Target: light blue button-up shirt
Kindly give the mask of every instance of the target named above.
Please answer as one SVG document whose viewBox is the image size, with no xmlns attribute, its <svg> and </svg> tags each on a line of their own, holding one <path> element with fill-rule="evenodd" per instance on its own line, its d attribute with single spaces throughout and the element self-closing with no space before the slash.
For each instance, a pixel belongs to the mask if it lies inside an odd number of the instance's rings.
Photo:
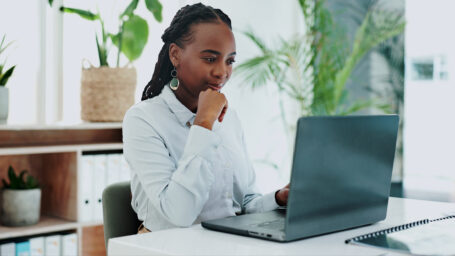
<svg viewBox="0 0 455 256">
<path fill-rule="evenodd" d="M 132 171 L 131 183 L 132 197 L 132 206 L 138 215 L 139 220 L 143 221 L 146 228 L 153 231 L 175 227 L 185 227 L 206 220 L 232 216 L 239 212 L 248 213 L 269 211 L 278 207 L 273 193 L 262 195 L 258 193 L 255 184 L 255 173 L 247 153 L 242 127 L 235 111 L 229 107 L 222 123 L 215 122 L 212 131 L 193 124 L 195 115 L 178 100 L 168 86 L 165 86 L 161 94 L 155 97 L 136 104 L 127 111 L 123 123 L 123 145 L 124 155 Z"/>
</svg>

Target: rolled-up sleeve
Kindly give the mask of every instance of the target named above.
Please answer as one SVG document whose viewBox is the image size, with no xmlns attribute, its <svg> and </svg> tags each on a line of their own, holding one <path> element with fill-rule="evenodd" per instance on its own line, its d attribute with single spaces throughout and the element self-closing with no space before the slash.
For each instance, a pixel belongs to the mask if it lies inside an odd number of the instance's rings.
<svg viewBox="0 0 455 256">
<path fill-rule="evenodd" d="M 176 165 L 172 159 L 164 141 L 150 124 L 144 119 L 140 109 L 131 108 L 124 117 L 123 129 L 124 154 L 133 173 L 137 175 L 142 186 L 149 200 L 159 213 L 171 223 L 177 226 L 190 226 L 200 213 L 208 197 L 210 188 L 214 180 L 214 176 L 212 172 L 212 162 L 217 148 L 221 142 L 219 135 L 205 128 L 195 125 L 191 127 L 189 133 L 182 156 Z"/>
</svg>

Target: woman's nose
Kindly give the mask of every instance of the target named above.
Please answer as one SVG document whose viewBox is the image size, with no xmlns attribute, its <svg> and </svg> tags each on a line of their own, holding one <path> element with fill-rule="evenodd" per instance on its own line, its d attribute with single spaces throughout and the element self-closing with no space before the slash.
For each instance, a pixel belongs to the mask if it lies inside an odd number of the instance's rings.
<svg viewBox="0 0 455 256">
<path fill-rule="evenodd" d="M 228 74 L 227 73 L 228 68 L 227 70 L 226 64 L 225 66 L 224 63 L 222 64 L 215 65 L 215 66 L 212 72 L 213 76 L 217 77 L 218 79 L 222 79 L 226 78 Z"/>
</svg>

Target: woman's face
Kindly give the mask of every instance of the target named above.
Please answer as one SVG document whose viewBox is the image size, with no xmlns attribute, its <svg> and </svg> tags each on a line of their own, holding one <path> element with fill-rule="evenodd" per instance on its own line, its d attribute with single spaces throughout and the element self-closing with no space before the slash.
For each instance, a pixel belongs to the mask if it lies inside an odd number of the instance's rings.
<svg viewBox="0 0 455 256">
<path fill-rule="evenodd" d="M 191 26 L 192 33 L 190 41 L 185 43 L 184 48 L 180 48 L 175 44 L 171 44 L 170 49 L 170 57 L 173 64 L 177 70 L 180 83 L 177 94 L 182 97 L 192 98 L 193 101 L 198 99 L 199 93 L 210 88 L 219 91 L 229 79 L 232 73 L 232 65 L 235 60 L 236 50 L 234 35 L 226 24 L 220 22 L 218 23 L 204 23 L 196 24 Z"/>
</svg>

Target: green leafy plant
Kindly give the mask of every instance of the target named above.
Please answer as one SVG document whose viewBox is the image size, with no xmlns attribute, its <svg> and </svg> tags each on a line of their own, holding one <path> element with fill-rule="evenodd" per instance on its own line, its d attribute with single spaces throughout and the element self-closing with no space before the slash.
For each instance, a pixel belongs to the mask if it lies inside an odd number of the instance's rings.
<svg viewBox="0 0 455 256">
<path fill-rule="evenodd" d="M 16 66 L 13 66 L 8 69 L 5 72 L 6 59 L 4 63 L 0 63 L 0 86 L 6 86 L 7 83 L 9 79 L 12 75 Z M 4 35 L 0 43 L 0 57 L 4 51 L 13 43 L 11 42 L 9 43 L 4 46 L 3 46 L 5 42 L 6 36 L 7 35 Z"/>
<path fill-rule="evenodd" d="M 244 78 L 246 84 L 250 84 L 253 88 L 264 85 L 269 81 L 276 85 L 281 93 L 284 93 L 299 104 L 301 116 L 316 115 L 347 115 L 368 107 L 373 107 L 388 111 L 390 105 L 382 103 L 377 100 L 360 100 L 349 103 L 348 98 L 348 91 L 345 86 L 354 68 L 366 53 L 385 40 L 403 32 L 405 25 L 403 15 L 373 7 L 368 11 L 361 25 L 356 32 L 352 48 L 348 45 L 346 36 L 341 27 L 334 21 L 330 12 L 324 5 L 325 1 L 311 0 L 298 0 L 304 19 L 306 30 L 288 40 L 280 39 L 278 48 L 271 48 L 259 37 L 252 31 L 243 32 L 260 50 L 260 54 L 240 64 L 236 69 L 238 74 Z M 286 122 L 285 113 L 281 103 L 281 112 L 284 122 Z"/>
<path fill-rule="evenodd" d="M 2 179 L 3 184 L 6 189 L 22 190 L 39 188 L 39 184 L 35 178 L 29 174 L 27 170 L 23 170 L 17 177 L 12 166 L 9 166 L 8 171 L 9 184 L 5 179 Z"/>
<path fill-rule="evenodd" d="M 97 49 L 100 66 L 109 66 L 107 59 L 111 46 L 113 45 L 118 48 L 116 66 L 119 66 L 120 58 L 120 53 L 123 53 L 130 62 L 135 60 L 140 57 L 148 39 L 148 25 L 145 19 L 142 18 L 134 13 L 140 0 L 133 0 L 118 17 L 119 25 L 118 31 L 115 33 L 110 33 L 105 30 L 105 23 L 99 12 L 95 13 L 88 10 L 84 10 L 60 6 L 60 11 L 67 13 L 71 13 L 79 15 L 82 18 L 91 21 L 96 21 L 100 23 L 101 35 L 95 35 Z M 159 0 L 145 0 L 145 4 L 147 8 L 158 22 L 162 22 L 162 6 Z M 53 1 L 49 0 L 51 6 Z"/>
</svg>

